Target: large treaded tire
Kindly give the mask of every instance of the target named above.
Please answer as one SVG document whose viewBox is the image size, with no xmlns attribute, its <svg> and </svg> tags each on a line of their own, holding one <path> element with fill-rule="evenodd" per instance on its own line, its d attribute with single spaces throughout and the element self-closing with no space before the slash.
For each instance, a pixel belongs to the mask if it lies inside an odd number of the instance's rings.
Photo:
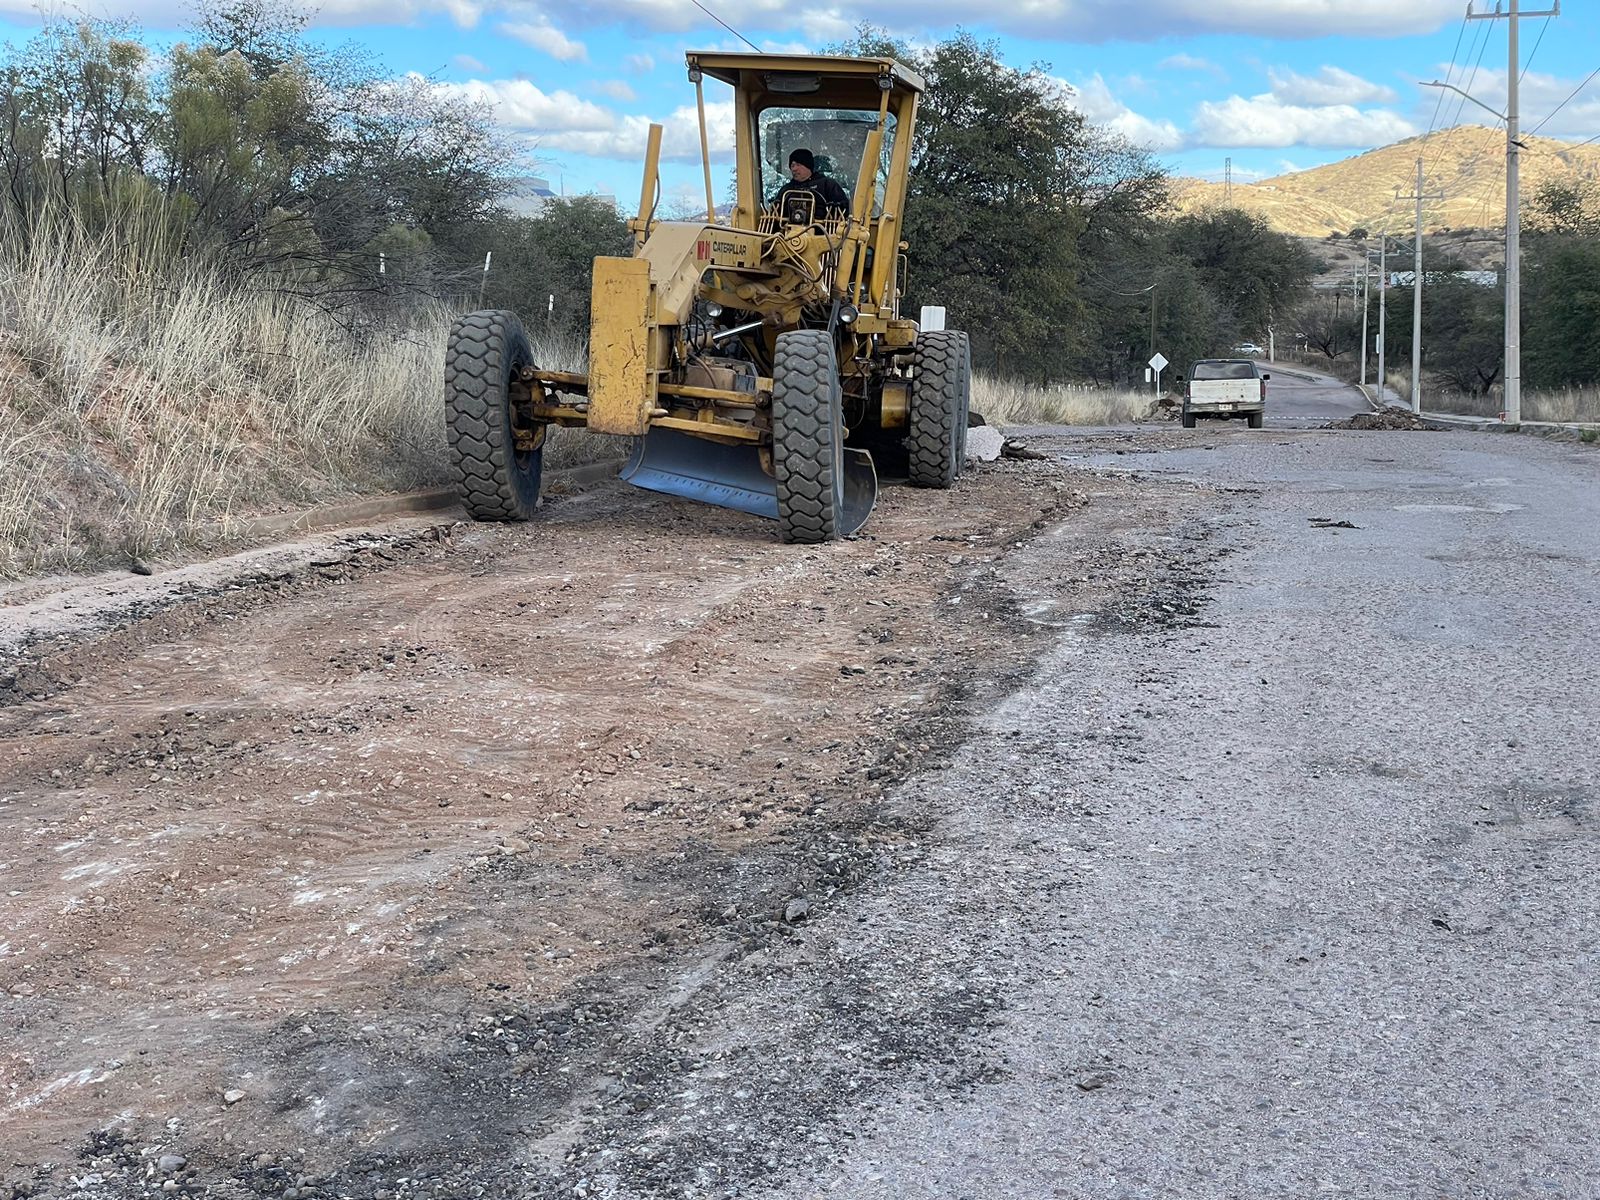
<svg viewBox="0 0 1600 1200">
<path fill-rule="evenodd" d="M 774 473 L 781 538 L 786 543 L 820 543 L 838 538 L 843 500 L 843 458 L 842 399 L 835 351 L 831 335 L 819 329 L 784 332 L 777 337 L 774 360 L 772 412 Z"/>
<path fill-rule="evenodd" d="M 542 472 L 543 440 L 531 451 L 516 450 L 512 413 L 511 382 L 518 371 L 533 361 L 528 340 L 518 319 L 512 312 L 493 310 L 469 313 L 457 319 L 450 331 L 445 361 L 445 409 L 452 468 L 463 505 L 472 518 L 483 521 L 519 521 L 531 518 L 538 504 Z"/>
<path fill-rule="evenodd" d="M 971 388 L 970 348 L 967 333 L 956 331 L 936 331 L 920 334 L 915 341 L 906 445 L 909 453 L 908 481 L 916 486 L 946 489 L 952 486 L 963 470 Z"/>
</svg>

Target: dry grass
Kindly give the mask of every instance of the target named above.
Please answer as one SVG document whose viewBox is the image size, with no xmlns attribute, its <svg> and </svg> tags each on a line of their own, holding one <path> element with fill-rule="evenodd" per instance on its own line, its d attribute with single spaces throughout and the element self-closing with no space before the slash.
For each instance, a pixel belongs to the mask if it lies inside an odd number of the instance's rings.
<svg viewBox="0 0 1600 1200">
<path fill-rule="evenodd" d="M 1523 392 L 1522 417 L 1525 421 L 1561 423 L 1600 423 L 1600 388 L 1575 388 Z M 1494 419 L 1499 418 L 1503 405 L 1503 395 L 1497 390 L 1491 393 L 1442 395 L 1433 398 L 1424 406 L 1427 410 L 1446 414 Z"/>
<path fill-rule="evenodd" d="M 163 259 L 159 246 L 124 236 L 90 241 L 62 226 L 23 250 L 10 238 L 0 252 L 0 575 L 13 576 L 57 567 L 76 568 L 216 537 L 229 514 L 320 502 L 341 495 L 416 488 L 442 483 L 446 461 L 441 402 L 444 344 L 452 313 L 441 305 L 417 309 L 392 326 L 357 334 L 305 302 L 282 294 L 229 288 L 216 273 Z M 595 456 L 593 446 L 571 436 L 551 439 L 548 461 L 555 465 Z M 539 360 L 559 369 L 579 367 L 564 347 L 542 348 Z"/>
<path fill-rule="evenodd" d="M 1065 384 L 1044 387 L 994 378 L 979 374 L 973 380 L 972 408 L 981 413 L 989 424 L 997 426 L 1033 425 L 1037 424 L 1100 425 L 1123 424 L 1149 417 L 1155 408 L 1155 398 L 1150 392 L 1117 391 Z"/>
</svg>

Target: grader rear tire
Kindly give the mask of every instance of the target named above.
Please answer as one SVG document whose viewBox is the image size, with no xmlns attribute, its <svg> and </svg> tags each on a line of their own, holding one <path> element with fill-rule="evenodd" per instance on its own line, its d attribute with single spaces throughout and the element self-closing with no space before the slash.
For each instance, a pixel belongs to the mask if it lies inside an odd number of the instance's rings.
<svg viewBox="0 0 1600 1200">
<path fill-rule="evenodd" d="M 772 411 L 774 471 L 781 539 L 788 543 L 822 543 L 840 537 L 844 478 L 841 388 L 832 336 L 820 329 L 784 332 L 777 337 L 774 362 Z"/>
<path fill-rule="evenodd" d="M 459 317 L 451 329 L 447 347 L 445 373 L 446 420 L 453 472 L 463 506 L 472 518 L 482 521 L 517 521 L 530 519 L 538 505 L 542 475 L 543 427 L 539 428 L 535 449 L 517 450 L 511 384 L 517 372 L 533 360 L 528 340 L 515 314 L 505 311 L 479 311 Z"/>
<path fill-rule="evenodd" d="M 909 453 L 908 481 L 916 486 L 944 489 L 951 487 L 963 470 L 970 403 L 970 349 L 967 334 L 956 331 L 936 331 L 918 335 L 913 352 L 913 369 L 906 443 Z"/>
</svg>

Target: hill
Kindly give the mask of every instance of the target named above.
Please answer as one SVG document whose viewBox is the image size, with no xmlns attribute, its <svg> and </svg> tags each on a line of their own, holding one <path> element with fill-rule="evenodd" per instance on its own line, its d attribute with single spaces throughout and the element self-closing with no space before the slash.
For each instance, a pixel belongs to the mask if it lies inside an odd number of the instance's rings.
<svg viewBox="0 0 1600 1200">
<path fill-rule="evenodd" d="M 1356 228 L 1410 230 L 1413 210 L 1409 202 L 1394 203 L 1395 188 L 1408 195 L 1414 186 L 1416 157 L 1425 158 L 1427 191 L 1444 191 L 1444 199 L 1427 203 L 1424 217 L 1429 231 L 1502 226 L 1505 201 L 1504 132 L 1483 126 L 1469 125 L 1434 133 L 1429 139 L 1411 138 L 1314 169 L 1296 172 L 1251 184 L 1233 184 L 1232 205 L 1261 215 L 1283 233 L 1316 238 Z M 1521 168 L 1523 196 L 1530 196 L 1547 179 L 1600 179 L 1600 144 L 1579 146 L 1549 138 L 1525 137 Z M 1173 194 L 1178 211 L 1193 212 L 1224 204 L 1225 185 L 1183 177 L 1174 181 Z"/>
</svg>

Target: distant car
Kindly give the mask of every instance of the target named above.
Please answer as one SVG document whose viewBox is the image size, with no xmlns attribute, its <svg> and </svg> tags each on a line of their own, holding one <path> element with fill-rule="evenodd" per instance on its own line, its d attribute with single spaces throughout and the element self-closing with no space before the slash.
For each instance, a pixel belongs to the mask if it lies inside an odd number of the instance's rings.
<svg viewBox="0 0 1600 1200">
<path fill-rule="evenodd" d="M 1256 344 L 1247 342 L 1237 345 L 1234 349 L 1234 353 L 1255 356 L 1260 356 L 1265 354 L 1264 348 Z"/>
<path fill-rule="evenodd" d="M 1181 420 L 1183 428 L 1195 428 L 1197 417 L 1245 418 L 1251 429 L 1263 428 L 1269 375 L 1261 371 L 1261 364 L 1251 358 L 1201 360 L 1193 363 L 1184 386 Z"/>
</svg>

